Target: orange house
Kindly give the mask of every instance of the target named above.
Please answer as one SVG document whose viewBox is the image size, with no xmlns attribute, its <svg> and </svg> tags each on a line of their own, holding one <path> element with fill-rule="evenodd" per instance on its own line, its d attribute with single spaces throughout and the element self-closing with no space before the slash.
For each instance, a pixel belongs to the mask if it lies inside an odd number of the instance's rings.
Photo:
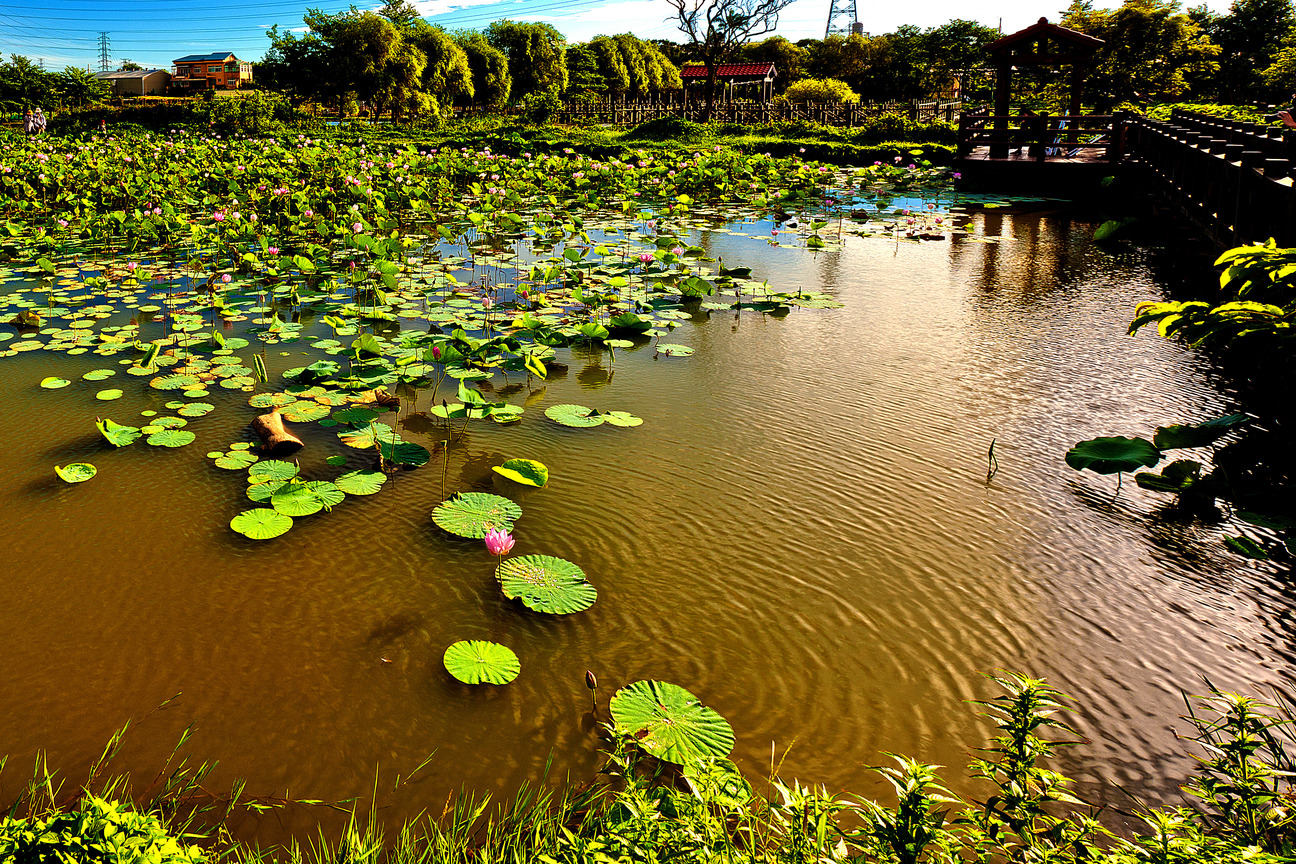
<svg viewBox="0 0 1296 864">
<path fill-rule="evenodd" d="M 209 89 L 237 89 L 252 80 L 252 64 L 239 60 L 232 52 L 216 52 L 202 55 L 189 55 L 173 60 L 174 70 L 170 87 L 185 93 Z"/>
</svg>

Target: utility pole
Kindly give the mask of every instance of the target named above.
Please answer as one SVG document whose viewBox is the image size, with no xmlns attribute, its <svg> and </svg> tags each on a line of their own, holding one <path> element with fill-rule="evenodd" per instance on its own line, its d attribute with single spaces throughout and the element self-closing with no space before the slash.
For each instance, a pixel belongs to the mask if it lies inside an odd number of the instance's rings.
<svg viewBox="0 0 1296 864">
<path fill-rule="evenodd" d="M 100 71 L 105 72 L 109 71 L 110 40 L 108 31 L 100 31 L 98 38 L 98 44 L 100 59 Z"/>
</svg>

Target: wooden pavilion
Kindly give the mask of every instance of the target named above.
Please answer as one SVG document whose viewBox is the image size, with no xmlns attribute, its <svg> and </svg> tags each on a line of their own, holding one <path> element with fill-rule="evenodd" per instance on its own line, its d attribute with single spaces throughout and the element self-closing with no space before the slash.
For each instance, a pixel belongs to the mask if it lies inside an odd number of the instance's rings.
<svg viewBox="0 0 1296 864">
<path fill-rule="evenodd" d="M 1009 149 L 1008 130 L 1013 70 L 1046 66 L 1057 67 L 1070 65 L 1068 116 L 1080 116 L 1083 83 L 1097 50 L 1105 41 L 1050 22 L 1042 16 L 1036 24 L 997 40 L 988 46 L 996 72 L 994 107 L 994 127 L 1001 140 L 991 146 L 990 158 L 1007 158 Z M 1074 141 L 1074 131 L 1068 137 Z"/>
<path fill-rule="evenodd" d="M 727 102 L 732 101 L 741 88 L 749 88 L 753 101 L 768 102 L 774 98 L 774 81 L 777 75 L 775 64 L 766 62 L 720 64 L 716 70 L 716 84 L 722 86 L 718 101 Z M 706 67 L 699 63 L 687 63 L 680 68 L 680 76 L 684 86 L 684 98 L 687 103 L 690 84 L 704 86 L 707 79 Z"/>
</svg>

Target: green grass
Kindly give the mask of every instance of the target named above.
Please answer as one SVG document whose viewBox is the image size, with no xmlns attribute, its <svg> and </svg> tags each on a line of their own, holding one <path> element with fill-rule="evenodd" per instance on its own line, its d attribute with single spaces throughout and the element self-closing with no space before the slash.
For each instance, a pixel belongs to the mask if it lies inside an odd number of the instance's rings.
<svg viewBox="0 0 1296 864">
<path fill-rule="evenodd" d="M 753 785 L 726 760 L 696 762 L 682 769 L 644 756 L 630 738 L 605 737 L 605 758 L 597 778 L 588 783 L 526 784 L 506 803 L 462 792 L 388 835 L 375 815 L 381 808 L 377 787 L 360 803 L 351 803 L 347 823 L 335 837 L 319 833 L 284 847 L 265 848 L 232 839 L 225 822 L 245 812 L 262 812 L 284 803 L 245 797 L 241 786 L 217 800 L 202 789 L 208 766 L 166 765 L 149 789 L 135 795 L 123 777 L 100 782 L 96 776 L 121 740 L 118 734 L 82 788 L 65 796 L 42 760 L 8 816 L 0 820 L 0 862 L 114 862 L 118 864 L 270 864 L 492 864 L 612 864 L 616 862 L 739 862 L 791 864 L 849 861 L 883 864 L 1026 862 L 1122 864 L 1279 864 L 1296 849 L 1290 806 L 1293 745 L 1291 703 L 1281 695 L 1271 704 L 1213 689 L 1202 697 L 1186 697 L 1188 740 L 1199 757 L 1199 768 L 1182 789 L 1198 801 L 1198 809 L 1135 804 L 1128 814 L 1139 826 L 1118 837 L 1099 821 L 1100 812 L 1076 798 L 1071 780 L 1047 767 L 1056 748 L 1084 743 L 1064 719 L 1068 700 L 1041 680 L 1007 673 L 993 678 L 1001 693 L 973 705 L 994 725 L 995 735 L 968 768 L 988 794 L 963 800 L 946 788 L 935 766 L 893 755 L 873 772 L 895 792 L 890 801 L 876 801 L 783 779 L 777 767 Z M 392 794 L 415 794 L 399 781 Z"/>
</svg>

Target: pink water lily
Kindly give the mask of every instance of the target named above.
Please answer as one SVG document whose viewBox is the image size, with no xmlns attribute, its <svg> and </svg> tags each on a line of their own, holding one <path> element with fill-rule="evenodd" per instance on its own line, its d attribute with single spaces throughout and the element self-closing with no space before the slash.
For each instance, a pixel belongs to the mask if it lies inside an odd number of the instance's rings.
<svg viewBox="0 0 1296 864">
<path fill-rule="evenodd" d="M 506 529 L 491 529 L 484 535 L 484 541 L 489 552 L 497 557 L 501 557 L 509 552 L 514 546 L 514 539 Z"/>
</svg>

